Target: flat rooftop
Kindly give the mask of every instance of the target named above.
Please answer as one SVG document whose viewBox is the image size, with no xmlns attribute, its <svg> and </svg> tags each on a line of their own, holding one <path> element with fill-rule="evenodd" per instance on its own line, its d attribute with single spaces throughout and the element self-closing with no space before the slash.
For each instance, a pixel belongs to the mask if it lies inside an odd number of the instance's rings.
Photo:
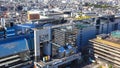
<svg viewBox="0 0 120 68">
<path fill-rule="evenodd" d="M 105 36 L 104 34 L 96 36 L 98 37 L 89 41 L 95 42 L 102 43 L 100 44 L 112 46 L 118 48 L 120 48 L 120 37 L 119 39 L 120 34 L 119 33 L 120 31 L 115 31 L 111 33 L 110 34 Z"/>
</svg>

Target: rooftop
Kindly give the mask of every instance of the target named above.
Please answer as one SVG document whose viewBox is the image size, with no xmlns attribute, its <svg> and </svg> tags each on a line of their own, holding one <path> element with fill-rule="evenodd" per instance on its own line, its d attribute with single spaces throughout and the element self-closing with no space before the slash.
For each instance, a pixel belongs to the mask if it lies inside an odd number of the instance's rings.
<svg viewBox="0 0 120 68">
<path fill-rule="evenodd" d="M 97 36 L 98 37 L 92 40 L 89 41 L 93 41 L 104 44 L 104 45 L 108 45 L 118 48 L 120 48 L 120 31 L 113 31 L 115 32 L 111 32 L 109 35 L 105 34 L 101 34 Z"/>
</svg>

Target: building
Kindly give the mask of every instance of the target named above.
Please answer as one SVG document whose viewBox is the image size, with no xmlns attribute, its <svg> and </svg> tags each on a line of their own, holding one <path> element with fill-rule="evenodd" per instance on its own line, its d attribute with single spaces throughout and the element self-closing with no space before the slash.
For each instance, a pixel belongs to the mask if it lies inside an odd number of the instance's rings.
<svg viewBox="0 0 120 68">
<path fill-rule="evenodd" d="M 92 48 L 94 56 L 97 61 L 101 61 L 101 59 L 103 63 L 105 61 L 108 65 L 112 65 L 116 67 L 114 68 L 119 68 L 120 66 L 120 31 L 114 31 L 109 34 L 101 34 L 97 36 L 97 38 L 90 40 L 90 45 L 93 49 Z"/>
</svg>

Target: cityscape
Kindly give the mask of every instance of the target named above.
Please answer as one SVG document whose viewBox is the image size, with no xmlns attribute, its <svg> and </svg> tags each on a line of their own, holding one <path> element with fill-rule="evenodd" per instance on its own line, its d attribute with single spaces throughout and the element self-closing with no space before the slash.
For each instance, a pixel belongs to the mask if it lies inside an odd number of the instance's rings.
<svg viewBox="0 0 120 68">
<path fill-rule="evenodd" d="M 0 0 L 0 68 L 120 68 L 120 1 L 118 0 Z"/>
</svg>

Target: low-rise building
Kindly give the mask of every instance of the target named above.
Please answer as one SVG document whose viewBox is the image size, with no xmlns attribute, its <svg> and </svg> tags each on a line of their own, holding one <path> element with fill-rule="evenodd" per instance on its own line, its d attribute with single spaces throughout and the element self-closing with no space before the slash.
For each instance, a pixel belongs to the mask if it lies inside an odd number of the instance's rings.
<svg viewBox="0 0 120 68">
<path fill-rule="evenodd" d="M 114 68 L 119 68 L 120 66 L 120 31 L 114 31 L 109 34 L 101 34 L 97 36 L 97 38 L 90 40 L 90 45 L 93 49 L 93 52 L 95 59 L 101 61 L 101 59 L 103 63 L 103 61 L 107 62 L 107 63 L 112 65 L 116 67 Z"/>
</svg>

